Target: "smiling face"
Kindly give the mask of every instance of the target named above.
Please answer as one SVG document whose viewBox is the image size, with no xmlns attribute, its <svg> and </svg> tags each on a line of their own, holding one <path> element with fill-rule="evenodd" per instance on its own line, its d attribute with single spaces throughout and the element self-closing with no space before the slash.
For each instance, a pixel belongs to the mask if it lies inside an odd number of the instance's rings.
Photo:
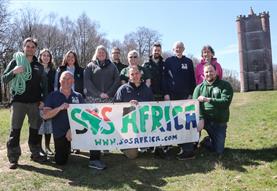
<svg viewBox="0 0 277 191">
<path fill-rule="evenodd" d="M 29 57 L 34 56 L 36 51 L 36 45 L 32 42 L 30 41 L 28 42 L 24 45 L 23 50 L 26 56 Z"/>
<path fill-rule="evenodd" d="M 137 66 L 139 62 L 138 61 L 138 55 L 135 53 L 131 53 L 133 54 L 128 54 L 128 62 L 130 66 Z"/>
<path fill-rule="evenodd" d="M 173 50 L 174 50 L 175 55 L 179 58 L 181 58 L 185 49 L 183 48 L 185 47 L 180 44 L 176 44 Z"/>
<path fill-rule="evenodd" d="M 74 78 L 72 74 L 73 73 L 71 73 L 67 71 L 66 71 L 62 73 L 60 79 L 61 88 L 65 90 L 70 90 L 72 87 L 74 83 Z"/>
<path fill-rule="evenodd" d="M 152 50 L 152 54 L 155 59 L 161 58 L 160 57 L 162 52 L 161 47 L 155 46 L 154 46 Z"/>
<path fill-rule="evenodd" d="M 214 67 L 215 66 L 209 65 L 205 65 L 204 68 L 204 76 L 206 81 L 210 83 L 214 82 L 216 79 L 216 71 Z"/>
<path fill-rule="evenodd" d="M 50 64 L 51 57 L 48 51 L 46 51 L 42 53 L 41 56 L 41 60 L 43 65 L 48 65 L 49 62 Z"/>
<path fill-rule="evenodd" d="M 66 62 L 68 66 L 73 66 L 74 65 L 76 61 L 75 57 L 73 53 L 69 53 L 67 56 Z"/>
<path fill-rule="evenodd" d="M 96 58 L 101 62 L 105 61 L 105 60 L 107 56 L 106 52 L 102 49 L 99 49 L 97 53 Z"/>
<path fill-rule="evenodd" d="M 203 59 L 205 59 L 207 61 L 211 61 L 212 57 L 213 59 L 213 54 L 209 48 L 204 48 L 202 51 L 202 55 Z"/>
<path fill-rule="evenodd" d="M 141 82 L 141 73 L 137 67 L 131 67 L 128 72 L 129 72 L 129 81 L 135 84 L 137 84 Z"/>
</svg>

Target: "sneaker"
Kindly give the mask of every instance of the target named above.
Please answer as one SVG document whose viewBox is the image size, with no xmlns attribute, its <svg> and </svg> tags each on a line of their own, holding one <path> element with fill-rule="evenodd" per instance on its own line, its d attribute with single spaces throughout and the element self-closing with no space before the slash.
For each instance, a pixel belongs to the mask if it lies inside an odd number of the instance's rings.
<svg viewBox="0 0 277 191">
<path fill-rule="evenodd" d="M 138 148 L 138 151 L 141 153 L 146 153 L 147 152 L 147 148 Z"/>
<path fill-rule="evenodd" d="M 178 155 L 177 154 L 177 159 L 180 160 L 188 160 L 196 158 L 195 157 L 195 156 L 194 152 L 184 152 L 182 153 Z"/>
<path fill-rule="evenodd" d="M 11 162 L 9 165 L 9 169 L 17 169 L 18 165 L 18 163 L 16 162 Z"/>
<path fill-rule="evenodd" d="M 47 162 L 47 157 L 46 156 L 42 156 L 38 155 L 39 156 L 34 155 L 31 155 L 31 160 L 38 163 L 42 163 Z"/>
<path fill-rule="evenodd" d="M 51 150 L 50 148 L 46 148 L 45 151 L 46 155 L 51 156 L 55 155 L 54 154 Z"/>
<path fill-rule="evenodd" d="M 90 160 L 89 162 L 89 166 L 87 167 L 92 168 L 99 170 L 104 170 L 106 167 L 105 163 L 103 161 L 99 160 Z"/>
<path fill-rule="evenodd" d="M 76 154 L 80 154 L 80 150 L 78 149 L 73 149 L 73 153 Z"/>
<path fill-rule="evenodd" d="M 46 156 L 46 152 L 41 148 L 39 154 L 41 156 Z"/>
</svg>

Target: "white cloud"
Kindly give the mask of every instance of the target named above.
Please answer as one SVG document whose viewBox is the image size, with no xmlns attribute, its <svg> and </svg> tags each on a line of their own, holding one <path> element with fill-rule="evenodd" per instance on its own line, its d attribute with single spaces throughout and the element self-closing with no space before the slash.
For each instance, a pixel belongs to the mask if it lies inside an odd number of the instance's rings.
<svg viewBox="0 0 277 191">
<path fill-rule="evenodd" d="M 220 50 L 216 52 L 216 56 L 222 56 L 230 54 L 238 53 L 238 45 L 237 43 L 235 44 L 231 44 L 223 48 L 223 50 Z"/>
</svg>

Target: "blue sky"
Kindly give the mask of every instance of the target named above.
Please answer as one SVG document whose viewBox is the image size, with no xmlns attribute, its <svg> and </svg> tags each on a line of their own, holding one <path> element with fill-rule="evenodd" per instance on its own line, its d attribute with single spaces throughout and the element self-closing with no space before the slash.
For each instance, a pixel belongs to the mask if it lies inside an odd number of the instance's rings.
<svg viewBox="0 0 277 191">
<path fill-rule="evenodd" d="M 162 44 L 164 50 L 172 50 L 172 44 L 176 41 L 183 41 L 186 47 L 185 54 L 191 54 L 200 59 L 200 52 L 203 45 L 210 44 L 215 50 L 216 55 L 223 68 L 239 71 L 238 42 L 236 28 L 236 17 L 241 14 L 248 15 L 251 6 L 256 14 L 265 11 L 269 11 L 270 16 L 270 20 L 272 55 L 273 63 L 277 64 L 277 1 L 271 0 L 253 0 L 247 1 L 229 0 L 221 1 L 217 0 L 211 1 L 197 0 L 193 1 L 169 0 L 135 0 L 121 0 L 117 1 L 113 0 L 100 0 L 96 1 L 80 0 L 36 0 L 31 1 L 23 0 L 10 0 L 10 8 L 16 10 L 28 6 L 37 9 L 41 14 L 41 18 L 52 12 L 61 17 L 67 16 L 73 20 L 77 19 L 84 11 L 93 21 L 96 21 L 100 26 L 100 32 L 105 33 L 108 40 L 123 40 L 125 34 L 135 31 L 139 27 L 144 26 L 151 29 L 156 30 L 162 35 Z"/>
</svg>

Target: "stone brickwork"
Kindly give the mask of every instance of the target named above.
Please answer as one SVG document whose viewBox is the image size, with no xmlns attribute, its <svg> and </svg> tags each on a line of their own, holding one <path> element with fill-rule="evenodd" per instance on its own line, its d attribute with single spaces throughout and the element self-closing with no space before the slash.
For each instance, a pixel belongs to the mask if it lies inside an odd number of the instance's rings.
<svg viewBox="0 0 277 191">
<path fill-rule="evenodd" d="M 257 15 L 254 12 L 252 7 L 248 16 L 241 15 L 237 17 L 236 24 L 237 22 L 237 27 L 239 47 L 240 71 L 241 88 L 241 92 L 253 91 L 260 90 L 273 90 L 273 75 L 272 58 L 271 43 L 270 34 L 269 13 L 264 12 Z"/>
</svg>

